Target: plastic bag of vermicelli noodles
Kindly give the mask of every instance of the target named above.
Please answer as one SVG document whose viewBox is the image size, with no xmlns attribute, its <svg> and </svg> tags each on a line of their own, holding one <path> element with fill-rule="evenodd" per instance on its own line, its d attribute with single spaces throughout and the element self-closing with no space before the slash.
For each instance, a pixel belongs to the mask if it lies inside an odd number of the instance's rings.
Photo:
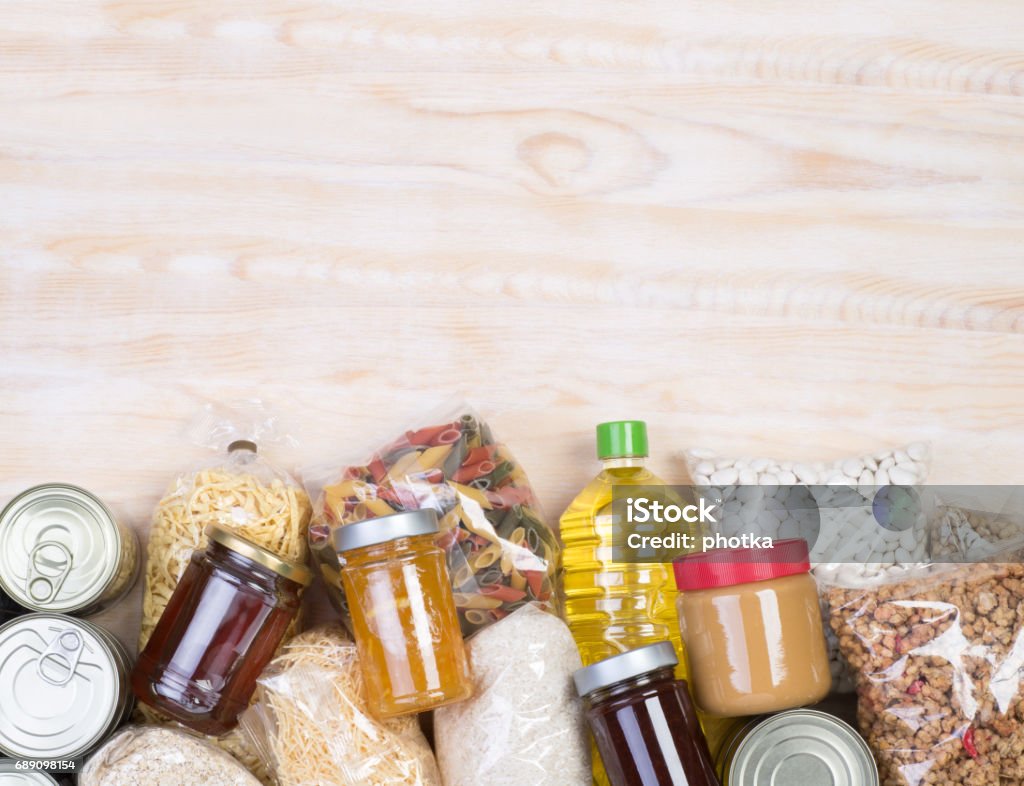
<svg viewBox="0 0 1024 786">
<path fill-rule="evenodd" d="M 241 716 L 242 729 L 279 786 L 440 786 L 441 782 L 434 756 L 414 714 L 380 721 L 370 715 L 356 647 L 339 625 L 310 629 L 291 640 L 259 677 L 255 703 Z"/>
<path fill-rule="evenodd" d="M 223 406 L 207 405 L 189 429 L 194 440 L 216 452 L 209 460 L 176 476 L 156 508 L 149 535 L 140 648 L 146 644 L 194 550 L 206 548 L 205 528 L 211 524 L 225 526 L 284 558 L 304 562 L 307 554 L 307 532 L 311 511 L 309 499 L 301 485 L 287 473 L 267 461 L 260 453 L 260 444 L 282 440 L 276 420 L 259 401 L 252 401 Z"/>
<path fill-rule="evenodd" d="M 434 508 L 442 526 L 437 542 L 444 550 L 464 636 L 490 625 L 531 601 L 552 609 L 557 603 L 554 580 L 560 551 L 557 539 L 546 524 L 523 468 L 473 409 L 463 404 L 423 420 L 357 463 L 304 472 L 304 480 L 314 501 L 314 522 L 310 529 L 310 546 L 320 562 L 333 601 L 345 614 L 345 604 L 339 579 L 340 563 L 332 545 L 332 532 L 345 525 L 410 509 Z"/>
<path fill-rule="evenodd" d="M 207 547 L 205 528 L 212 523 L 227 527 L 286 559 L 305 561 L 308 552 L 307 533 L 312 508 L 305 491 L 295 479 L 263 458 L 260 445 L 279 444 L 287 439 L 274 416 L 258 401 L 247 401 L 224 405 L 207 405 L 187 428 L 193 441 L 213 450 L 210 459 L 175 476 L 156 508 L 149 535 L 139 647 L 141 651 L 151 635 L 194 551 Z M 248 750 L 240 733 L 236 731 L 211 740 L 253 768 L 258 765 L 253 753 Z M 150 708 L 139 706 L 140 721 L 164 723 L 169 721 Z"/>
</svg>

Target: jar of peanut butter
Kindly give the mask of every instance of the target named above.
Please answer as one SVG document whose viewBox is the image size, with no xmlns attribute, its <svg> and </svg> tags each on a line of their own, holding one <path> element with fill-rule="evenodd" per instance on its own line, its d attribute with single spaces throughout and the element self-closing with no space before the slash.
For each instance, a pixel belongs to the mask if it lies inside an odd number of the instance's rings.
<svg viewBox="0 0 1024 786">
<path fill-rule="evenodd" d="M 827 696 L 832 684 L 815 582 L 810 573 L 808 546 L 804 539 L 777 540 L 771 548 L 720 549 L 680 557 L 674 564 L 677 588 L 681 591 L 677 604 L 683 641 L 688 656 L 692 688 L 698 706 L 707 713 L 722 717 L 770 713 L 812 704 Z"/>
</svg>

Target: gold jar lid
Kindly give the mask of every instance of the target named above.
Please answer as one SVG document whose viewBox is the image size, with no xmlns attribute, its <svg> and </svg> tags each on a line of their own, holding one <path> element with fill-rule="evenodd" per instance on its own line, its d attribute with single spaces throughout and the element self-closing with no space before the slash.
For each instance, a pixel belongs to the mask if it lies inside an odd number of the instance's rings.
<svg viewBox="0 0 1024 786">
<path fill-rule="evenodd" d="M 209 539 L 291 581 L 306 586 L 311 583 L 312 573 L 308 567 L 302 564 L 284 559 L 229 529 L 219 525 L 212 524 L 206 528 L 205 533 Z"/>
</svg>

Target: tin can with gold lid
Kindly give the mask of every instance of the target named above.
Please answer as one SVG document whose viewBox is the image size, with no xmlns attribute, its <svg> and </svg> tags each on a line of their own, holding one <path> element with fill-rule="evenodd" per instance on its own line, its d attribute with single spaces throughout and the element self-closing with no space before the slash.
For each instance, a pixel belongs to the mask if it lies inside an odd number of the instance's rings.
<svg viewBox="0 0 1024 786">
<path fill-rule="evenodd" d="M 131 587 L 140 572 L 140 549 L 134 533 L 118 523 L 108 508 L 90 492 L 68 484 L 46 484 L 31 488 L 15 497 L 0 514 L 0 590 L 20 606 L 30 611 L 88 615 L 102 610 L 120 599 Z"/>
<path fill-rule="evenodd" d="M 8 756 L 25 759 L 70 760 L 85 756 L 104 741 L 127 717 L 134 704 L 128 680 L 130 660 L 121 644 L 107 631 L 84 620 L 56 614 L 37 613 L 25 615 L 0 627 L 0 728 L 0 750 Z"/>
</svg>

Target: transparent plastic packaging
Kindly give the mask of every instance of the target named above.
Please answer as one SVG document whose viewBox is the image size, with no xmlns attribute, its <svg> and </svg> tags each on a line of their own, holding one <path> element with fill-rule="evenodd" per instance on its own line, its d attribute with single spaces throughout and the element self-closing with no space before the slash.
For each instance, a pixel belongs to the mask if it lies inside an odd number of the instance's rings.
<svg viewBox="0 0 1024 786">
<path fill-rule="evenodd" d="M 848 508 L 835 502 L 837 495 L 845 495 L 850 487 L 877 488 L 889 485 L 913 486 L 925 483 L 929 472 L 931 451 L 928 443 L 918 442 L 901 447 L 837 459 L 830 462 L 800 462 L 767 458 L 727 458 L 706 450 L 690 450 L 685 454 L 688 470 L 695 486 L 719 490 L 726 515 L 721 534 L 731 536 L 742 532 L 782 539 L 808 536 L 808 517 L 817 516 L 816 511 L 802 500 L 793 500 L 795 494 L 810 494 L 806 502 L 834 513 L 823 524 L 818 543 L 810 542 L 812 562 L 818 562 L 818 555 L 828 553 L 831 562 L 846 559 L 881 564 L 917 564 L 926 559 L 927 537 L 923 520 L 914 532 L 892 532 L 890 537 L 883 537 L 869 507 Z M 793 486 L 806 486 L 807 490 L 793 490 Z"/>
<path fill-rule="evenodd" d="M 843 654 L 857 674 L 859 725 L 878 762 L 883 786 L 986 786 L 1024 782 L 1024 696 L 1020 685 L 1024 661 L 1024 569 L 1018 553 L 1004 563 L 934 564 L 909 573 L 901 570 L 897 581 L 884 574 L 859 582 L 859 586 L 833 586 L 828 589 L 832 623 Z"/>
<path fill-rule="evenodd" d="M 407 510 L 433 508 L 442 523 L 437 542 L 444 549 L 463 635 L 468 635 L 499 620 L 531 600 L 556 607 L 555 580 L 560 550 L 557 539 L 546 523 L 522 467 L 470 406 L 461 404 L 424 420 L 427 424 L 408 430 L 373 453 L 365 462 L 344 467 L 319 468 L 304 473 L 304 480 L 314 501 L 315 521 L 310 530 L 310 546 L 319 560 L 333 601 L 347 618 L 347 611 L 340 585 L 340 565 L 331 544 L 331 534 L 338 527 Z"/>
<path fill-rule="evenodd" d="M 436 710 L 434 717 L 435 745 L 445 786 L 544 786 L 581 785 L 589 783 L 591 771 L 590 747 L 580 703 L 572 687 L 571 675 L 583 665 L 571 634 L 563 621 L 530 603 L 467 640 L 473 673 L 474 695 L 469 700 Z"/>
<path fill-rule="evenodd" d="M 208 786 L 259 786 L 259 781 L 228 754 L 194 736 L 179 730 L 148 726 L 128 726 L 114 736 L 86 762 L 79 776 L 79 786 Z"/>
<path fill-rule="evenodd" d="M 185 429 L 188 440 L 216 453 L 207 461 L 176 476 L 155 509 L 148 542 L 139 651 L 144 649 L 194 551 L 207 548 L 206 525 L 223 524 L 285 559 L 302 562 L 308 558 L 307 532 L 312 510 L 308 496 L 296 478 L 266 460 L 259 451 L 261 446 L 281 446 L 294 443 L 274 413 L 257 399 L 205 406 Z M 237 729 L 209 740 L 233 755 L 262 777 L 259 761 Z M 145 706 L 139 706 L 137 718 L 153 723 L 171 723 L 168 717 Z M 249 442 L 229 451 L 233 443 Z"/>
<path fill-rule="evenodd" d="M 323 626 L 304 632 L 290 641 L 261 675 L 254 704 L 244 713 L 240 724 L 279 786 L 442 786 L 435 759 L 414 715 L 378 721 L 368 712 L 366 691 L 355 645 L 340 626 Z"/>
<path fill-rule="evenodd" d="M 959 504 L 939 503 L 931 522 L 930 549 L 933 561 L 938 562 L 948 558 L 953 561 L 979 561 L 987 559 L 994 559 L 1010 550 L 1024 546 L 1024 524 L 1019 511 L 1005 510 L 987 510 L 988 505 L 982 504 L 977 508 Z"/>
<path fill-rule="evenodd" d="M 261 442 L 278 443 L 286 439 L 273 415 L 259 401 L 206 406 L 189 428 L 193 441 L 218 452 L 215 458 L 178 476 L 156 508 L 149 536 L 140 648 L 144 646 L 195 550 L 206 548 L 205 528 L 212 524 L 224 526 L 289 561 L 304 562 L 307 555 L 307 532 L 312 509 L 305 490 L 291 475 L 267 461 L 259 452 Z"/>
</svg>

